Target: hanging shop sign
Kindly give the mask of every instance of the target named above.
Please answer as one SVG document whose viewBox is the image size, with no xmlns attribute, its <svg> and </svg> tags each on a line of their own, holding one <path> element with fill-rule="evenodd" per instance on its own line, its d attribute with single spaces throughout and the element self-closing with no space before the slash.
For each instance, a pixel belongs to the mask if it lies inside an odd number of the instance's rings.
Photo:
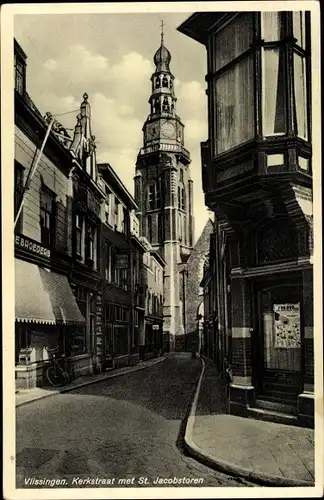
<svg viewBox="0 0 324 500">
<path fill-rule="evenodd" d="M 128 268 L 128 254 L 116 254 L 115 261 L 115 268 L 119 268 L 126 269 Z"/>
<path fill-rule="evenodd" d="M 275 348 L 298 348 L 301 346 L 300 335 L 300 303 L 296 303 L 294 304 L 274 304 L 274 322 L 275 344 Z"/>
<path fill-rule="evenodd" d="M 25 236 L 23 236 L 16 234 L 15 237 L 15 246 L 18 247 L 22 248 L 34 254 L 36 254 L 40 255 L 44 257 L 50 258 L 50 249 L 46 248 L 37 242 Z"/>
</svg>

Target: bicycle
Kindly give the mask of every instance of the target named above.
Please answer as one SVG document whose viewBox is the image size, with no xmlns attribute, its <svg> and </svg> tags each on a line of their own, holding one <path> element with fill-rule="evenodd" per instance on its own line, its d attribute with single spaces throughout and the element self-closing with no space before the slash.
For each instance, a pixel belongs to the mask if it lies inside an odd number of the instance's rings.
<svg viewBox="0 0 324 500">
<path fill-rule="evenodd" d="M 46 377 L 48 381 L 52 386 L 56 387 L 69 384 L 73 379 L 73 374 L 69 365 L 65 357 L 65 355 L 61 355 L 62 358 L 57 359 L 55 353 L 60 349 L 57 347 L 53 349 L 48 349 L 48 352 L 51 358 L 50 361 L 51 365 L 47 367 L 46 372 Z M 62 361 L 60 363 L 59 359 Z"/>
</svg>

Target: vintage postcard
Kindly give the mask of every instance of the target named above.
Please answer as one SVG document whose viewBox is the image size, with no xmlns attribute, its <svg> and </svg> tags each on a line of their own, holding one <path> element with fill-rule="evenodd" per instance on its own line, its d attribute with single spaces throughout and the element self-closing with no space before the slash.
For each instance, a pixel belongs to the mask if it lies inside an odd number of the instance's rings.
<svg viewBox="0 0 324 500">
<path fill-rule="evenodd" d="M 1 11 L 2 234 L 4 378 L 4 497 L 8 500 L 115 498 L 222 498 L 321 497 L 323 493 L 323 382 L 321 196 L 320 42 L 319 5 L 316 1 L 239 2 L 91 3 L 6 4 Z"/>
</svg>

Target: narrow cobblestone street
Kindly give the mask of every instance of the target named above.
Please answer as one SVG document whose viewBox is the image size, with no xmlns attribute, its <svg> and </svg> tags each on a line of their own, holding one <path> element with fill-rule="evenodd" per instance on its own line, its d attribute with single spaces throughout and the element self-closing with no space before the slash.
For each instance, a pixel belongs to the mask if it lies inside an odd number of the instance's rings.
<svg viewBox="0 0 324 500">
<path fill-rule="evenodd" d="M 66 479 L 64 487 L 93 486 L 103 487 L 102 483 L 92 486 L 86 478 L 102 478 L 114 480 L 112 486 L 126 486 L 123 479 L 128 479 L 129 487 L 166 486 L 159 483 L 154 484 L 157 478 L 200 479 L 199 486 L 253 486 L 246 481 L 228 476 L 205 467 L 183 453 L 182 439 L 183 433 L 183 420 L 194 392 L 201 368 L 200 361 L 177 356 L 170 358 L 148 369 L 111 379 L 23 406 L 17 409 L 17 487 L 33 487 L 33 482 L 27 478 L 48 479 Z M 139 477 L 147 478 L 141 486 Z M 181 486 L 176 484 L 167 484 L 167 486 Z"/>
</svg>

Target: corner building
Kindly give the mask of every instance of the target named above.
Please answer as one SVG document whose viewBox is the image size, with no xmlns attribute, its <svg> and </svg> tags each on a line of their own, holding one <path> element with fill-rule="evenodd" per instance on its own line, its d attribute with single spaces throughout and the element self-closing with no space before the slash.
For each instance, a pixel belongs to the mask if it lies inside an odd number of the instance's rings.
<svg viewBox="0 0 324 500">
<path fill-rule="evenodd" d="M 176 99 L 174 91 L 174 77 L 170 70 L 171 54 L 164 45 L 162 33 L 160 47 L 154 56 L 155 70 L 151 78 L 152 92 L 149 99 L 150 113 L 143 127 L 143 146 L 138 154 L 135 178 L 135 199 L 139 208 L 136 214 L 140 224 L 140 232 L 161 255 L 166 263 L 164 274 L 163 336 L 165 350 L 185 350 L 185 334 L 183 320 L 183 304 L 180 269 L 187 260 L 193 247 L 193 184 L 189 173 L 190 155 L 184 146 L 184 126 L 176 112 Z"/>
<path fill-rule="evenodd" d="M 313 424 L 314 410 L 313 296 L 312 243 L 313 222 L 312 207 L 311 73 L 310 12 L 291 12 L 231 12 L 195 13 L 177 29 L 206 46 L 208 62 L 207 87 L 209 138 L 201 145 L 203 186 L 207 206 L 216 213 L 218 222 L 217 227 L 216 270 L 214 276 L 218 297 L 217 305 L 220 363 L 231 364 L 233 378 L 230 387 L 230 413 L 259 418 L 278 418 L 287 423 Z"/>
</svg>

